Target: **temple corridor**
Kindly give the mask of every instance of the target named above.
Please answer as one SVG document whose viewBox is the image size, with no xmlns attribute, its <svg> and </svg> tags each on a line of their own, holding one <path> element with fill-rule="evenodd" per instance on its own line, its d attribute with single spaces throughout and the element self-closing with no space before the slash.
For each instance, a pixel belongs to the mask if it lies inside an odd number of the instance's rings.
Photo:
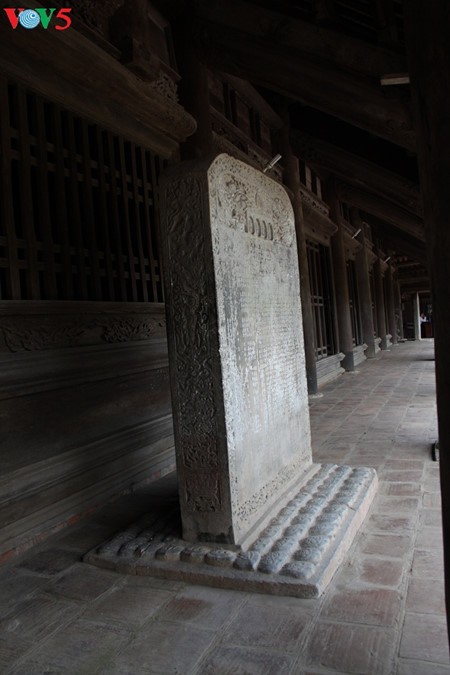
<svg viewBox="0 0 450 675">
<path fill-rule="evenodd" d="M 430 445 L 437 438 L 433 340 L 404 342 L 359 365 L 357 373 L 348 373 L 322 388 L 323 396 L 311 401 L 313 461 L 376 467 L 380 484 L 376 499 L 345 560 L 322 597 L 312 600 L 270 596 L 196 586 L 144 577 L 132 577 L 94 568 L 79 561 L 84 553 L 141 514 L 152 500 L 177 498 L 173 473 L 138 493 L 127 495 L 11 561 L 0 568 L 0 671 L 5 674 L 80 673 L 118 675 L 145 673 L 215 674 L 223 675 L 235 673 L 315 675 L 330 673 L 365 675 L 442 675 L 450 672 L 445 617 L 440 499 L 438 463 L 431 460 Z"/>
</svg>

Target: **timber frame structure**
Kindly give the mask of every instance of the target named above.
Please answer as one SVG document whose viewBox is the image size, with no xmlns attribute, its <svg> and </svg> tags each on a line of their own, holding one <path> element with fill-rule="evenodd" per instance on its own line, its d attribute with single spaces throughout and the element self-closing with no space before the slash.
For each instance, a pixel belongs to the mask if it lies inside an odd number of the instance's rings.
<svg viewBox="0 0 450 675">
<path fill-rule="evenodd" d="M 287 188 L 295 213 L 309 395 L 318 395 L 321 386 L 404 339 L 420 339 L 419 313 L 428 315 L 426 337 L 435 337 L 447 584 L 450 588 L 450 421 L 445 412 L 450 399 L 450 280 L 448 218 L 450 202 L 446 181 L 450 166 L 448 66 L 450 59 L 445 30 L 448 13 L 445 0 L 437 0 L 425 9 L 418 0 L 231 0 L 225 3 L 208 0 L 109 0 L 101 3 L 73 0 L 70 30 L 13 30 L 5 16 L 0 16 L 0 386 L 2 430 L 2 471 L 0 477 L 0 560 L 20 551 L 123 491 L 172 471 L 175 466 L 169 381 L 159 207 L 159 178 L 166 168 L 187 159 L 202 158 L 225 152 L 264 171 Z M 282 160 L 266 169 L 277 153 Z"/>
</svg>

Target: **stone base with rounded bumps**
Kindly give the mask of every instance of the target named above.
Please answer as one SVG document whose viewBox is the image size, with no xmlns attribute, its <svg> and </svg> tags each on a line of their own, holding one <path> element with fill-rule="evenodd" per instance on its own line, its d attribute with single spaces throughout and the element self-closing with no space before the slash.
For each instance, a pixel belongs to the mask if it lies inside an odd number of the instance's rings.
<svg viewBox="0 0 450 675">
<path fill-rule="evenodd" d="M 245 550 L 237 546 L 223 546 L 206 542 L 193 544 L 182 540 L 179 508 L 152 512 L 107 542 L 86 554 L 84 560 L 95 565 L 125 573 L 188 581 L 194 583 L 257 592 L 304 597 L 317 597 L 323 592 L 343 559 L 368 511 L 377 489 L 377 475 L 374 469 L 327 464 L 313 464 L 293 489 L 289 499 L 273 517 L 253 543 Z"/>
</svg>

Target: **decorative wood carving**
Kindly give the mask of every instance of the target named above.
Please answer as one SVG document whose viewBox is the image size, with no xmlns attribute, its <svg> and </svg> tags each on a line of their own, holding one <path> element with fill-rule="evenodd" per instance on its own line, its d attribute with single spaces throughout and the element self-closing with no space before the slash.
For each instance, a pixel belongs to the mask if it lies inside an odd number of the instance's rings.
<svg viewBox="0 0 450 675">
<path fill-rule="evenodd" d="M 21 319 L 19 318 L 14 321 L 8 322 L 2 322 L 0 329 L 4 336 L 6 346 L 11 352 L 28 351 L 37 351 L 47 349 L 52 349 L 64 347 L 77 346 L 80 342 L 82 336 L 88 326 L 83 327 L 76 323 L 62 325 L 42 325 L 29 326 Z"/>
<path fill-rule="evenodd" d="M 146 340 L 155 336 L 160 328 L 165 328 L 165 320 L 161 319 L 145 318 L 136 317 L 136 318 L 123 319 L 118 317 L 112 317 L 109 322 L 105 325 L 99 322 L 103 329 L 102 338 L 106 343 L 115 343 L 132 341 L 137 340 Z"/>
<path fill-rule="evenodd" d="M 119 62 L 109 53 L 72 27 L 61 36 L 58 31 L 34 31 L 32 40 L 23 41 L 17 33 L 11 30 L 7 21 L 0 23 L 0 67 L 6 76 L 16 80 L 92 122 L 97 123 L 146 148 L 163 157 L 171 157 L 178 149 L 178 145 L 194 132 L 196 127 L 195 120 L 174 100 L 174 96 L 167 97 L 167 81 L 163 88 L 161 81 L 156 85 L 145 82 Z M 158 70 L 156 81 L 165 73 L 169 75 L 168 68 L 164 66 L 164 71 Z"/>
<path fill-rule="evenodd" d="M 305 225 L 305 229 L 308 239 L 314 240 L 325 245 L 329 245 L 331 236 L 337 231 L 337 225 L 330 219 L 329 214 L 330 208 L 321 199 L 306 188 L 301 185 L 301 195 Z"/>
<path fill-rule="evenodd" d="M 344 225 L 344 242 L 346 258 L 347 259 L 355 260 L 356 254 L 361 247 L 361 245 L 358 241 L 354 236 L 355 230 L 349 226 Z"/>
<path fill-rule="evenodd" d="M 124 4 L 115 12 L 110 21 L 111 37 L 112 42 L 121 50 L 123 64 L 145 80 L 151 82 L 157 79 L 160 69 L 160 57 L 153 47 L 153 32 L 151 28 L 151 22 L 148 11 L 149 5 L 147 0 L 125 0 Z"/>
<path fill-rule="evenodd" d="M 156 92 L 160 94 L 166 98 L 176 103 L 178 102 L 178 96 L 176 83 L 173 81 L 175 80 L 162 70 L 160 70 L 157 77 L 154 81 L 150 83 L 151 88 Z"/>
<path fill-rule="evenodd" d="M 109 21 L 112 14 L 123 4 L 123 0 L 108 0 L 108 2 L 99 2 L 95 0 L 72 0 L 71 5 L 73 9 L 73 14 L 87 26 L 101 35 L 105 39 L 109 39 Z"/>
<path fill-rule="evenodd" d="M 125 307 L 115 314 L 113 307 L 108 311 L 108 303 L 73 303 L 71 311 L 67 312 L 67 303 L 40 303 L 36 305 L 24 302 L 20 312 L 21 303 L 0 303 L 0 333 L 3 337 L 3 346 L 0 340 L 0 351 L 18 352 L 25 351 L 38 351 L 73 347 L 90 344 L 117 343 L 146 340 L 156 337 L 166 337 L 166 321 L 161 305 L 144 304 L 138 309 L 131 303 L 124 303 Z M 117 310 L 121 303 L 111 303 Z"/>
</svg>

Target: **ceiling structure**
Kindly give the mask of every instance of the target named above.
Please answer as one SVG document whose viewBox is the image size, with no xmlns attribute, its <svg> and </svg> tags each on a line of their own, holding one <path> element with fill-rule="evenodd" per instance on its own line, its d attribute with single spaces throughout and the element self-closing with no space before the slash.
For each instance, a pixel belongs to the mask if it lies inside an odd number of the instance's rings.
<svg viewBox="0 0 450 675">
<path fill-rule="evenodd" d="M 211 68 L 248 80 L 274 105 L 284 102 L 288 104 L 291 116 L 293 149 L 320 174 L 336 176 L 339 196 L 342 202 L 360 209 L 364 219 L 392 250 L 399 265 L 415 263 L 422 272 L 426 264 L 425 239 L 419 186 L 403 21 L 403 0 L 226 0 L 190 0 L 188 11 L 194 45 L 201 60 Z M 180 18 L 187 6 L 176 0 L 159 0 L 160 9 L 171 19 Z M 428 287 L 428 278 L 422 282 Z"/>
</svg>

